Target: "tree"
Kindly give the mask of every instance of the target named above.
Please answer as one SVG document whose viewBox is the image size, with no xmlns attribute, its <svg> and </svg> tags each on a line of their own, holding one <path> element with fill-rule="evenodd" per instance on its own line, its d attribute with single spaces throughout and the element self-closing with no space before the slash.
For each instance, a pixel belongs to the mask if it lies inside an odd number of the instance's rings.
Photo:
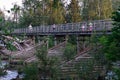
<svg viewBox="0 0 120 80">
<path fill-rule="evenodd" d="M 37 52 L 37 56 L 39 60 L 38 64 L 39 62 L 38 66 L 39 70 L 39 75 L 41 79 L 42 77 L 45 78 L 49 78 L 53 80 L 59 79 L 58 78 L 59 69 L 58 62 L 59 64 L 57 57 L 51 57 L 47 56 L 47 49 L 44 45 L 41 50 L 40 48 Z"/>
<path fill-rule="evenodd" d="M 112 11 L 112 4 L 111 0 L 84 0 L 83 3 L 82 16 L 83 14 L 83 20 L 89 20 L 102 19 L 109 19 L 111 15 Z"/>
<path fill-rule="evenodd" d="M 70 16 L 71 21 L 69 22 L 80 22 L 81 21 L 80 10 L 80 6 L 77 4 L 80 3 L 76 0 L 71 0 L 71 2 L 68 7 L 68 11 L 67 15 Z"/>
<path fill-rule="evenodd" d="M 58 80 L 59 76 L 58 78 L 58 74 L 60 74 L 59 71 L 60 70 L 58 64 L 59 63 L 57 58 L 55 57 L 48 57 L 47 54 L 47 47 L 46 49 L 45 44 L 41 49 L 37 49 L 36 54 L 36 55 L 38 59 L 38 61 L 37 62 L 30 66 L 29 64 L 28 67 L 25 68 L 25 75 L 26 73 L 25 79 L 30 80 L 36 80 L 47 79 L 54 80 Z"/>
<path fill-rule="evenodd" d="M 118 9 L 119 8 L 120 0 L 112 0 L 113 8 L 114 11 Z"/>
<path fill-rule="evenodd" d="M 69 60 L 73 59 L 77 52 L 76 53 L 76 49 L 75 45 L 71 44 L 72 43 L 67 43 L 66 47 L 65 48 L 63 56 L 65 60 L 69 61 Z"/>
<path fill-rule="evenodd" d="M 24 78 L 24 80 L 39 80 L 38 77 L 38 71 L 39 71 L 37 67 L 37 64 L 33 63 L 33 64 L 25 66 L 24 71 L 25 75 L 26 74 Z"/>
<path fill-rule="evenodd" d="M 4 14 L 0 9 L 0 30 L 3 29 L 5 18 L 4 19 Z"/>
<path fill-rule="evenodd" d="M 84 0 L 83 3 L 83 11 L 82 9 L 83 20 L 93 20 L 98 18 L 99 15 L 100 17 L 100 12 L 96 10 L 98 10 L 98 7 L 100 7 L 98 2 L 100 1 L 96 0 Z"/>
<path fill-rule="evenodd" d="M 111 14 L 113 10 L 112 5 L 112 1 L 110 0 L 102 0 L 101 3 L 101 14 L 100 19 L 109 19 L 110 18 L 112 14 Z M 108 8 L 108 6 L 109 6 L 109 7 Z"/>
<path fill-rule="evenodd" d="M 91 58 L 89 59 L 80 59 L 80 61 L 78 61 L 75 65 L 76 72 L 79 78 L 79 79 L 90 80 L 94 80 L 95 78 L 95 73 L 93 72 L 94 70 L 94 62 Z"/>
<path fill-rule="evenodd" d="M 113 25 L 115 27 L 113 27 L 111 36 L 108 38 L 108 43 L 107 48 L 108 48 L 106 52 L 106 55 L 109 60 L 114 61 L 120 60 L 119 56 L 120 58 L 120 52 L 119 54 L 120 50 L 120 41 L 119 43 L 120 39 L 119 36 L 120 38 L 120 18 L 119 20 L 120 16 L 120 6 L 119 9 L 114 12 L 113 11 L 113 15 L 112 18 L 114 22 Z"/>
<path fill-rule="evenodd" d="M 113 21 L 113 25 L 114 27 L 112 29 L 112 34 L 111 34 L 107 36 L 103 36 L 99 39 L 101 40 L 99 41 L 102 47 L 101 46 L 101 51 L 99 52 L 102 52 L 103 56 L 104 54 L 107 61 L 108 62 L 104 65 L 108 66 L 106 67 L 107 71 L 110 70 L 111 71 L 115 70 L 118 76 L 120 75 L 119 72 L 120 71 L 118 67 L 117 69 L 117 65 L 114 65 L 117 64 L 117 60 L 118 62 L 120 60 L 119 56 L 120 58 L 120 41 L 119 43 L 120 39 L 119 36 L 120 38 L 120 18 L 119 20 L 120 16 L 120 8 L 114 12 L 113 13 L 112 19 Z M 116 63 L 114 64 L 112 63 Z"/>
<path fill-rule="evenodd" d="M 50 14 L 49 12 L 49 24 L 60 24 L 65 23 L 65 11 L 64 6 L 61 0 L 52 0 L 54 1 L 50 1 L 49 6 L 50 9 L 49 10 Z"/>
<path fill-rule="evenodd" d="M 42 20 L 40 19 L 43 19 L 44 16 L 43 13 L 44 15 L 43 11 L 44 7 L 43 9 L 43 3 L 42 5 L 43 2 L 39 0 L 23 0 L 23 4 L 22 15 L 20 18 L 19 22 L 20 22 L 19 26 L 28 27 L 29 24 L 32 24 L 33 26 L 37 26 L 42 24 Z"/>
<path fill-rule="evenodd" d="M 62 1 L 58 0 L 24 0 L 23 3 L 24 7 L 22 13 L 23 11 L 23 13 L 20 19 L 20 25 L 27 27 L 30 23 L 34 26 L 42 25 L 53 24 L 57 24 L 64 23 L 65 21 L 65 17 L 64 19 L 65 14 L 64 5 L 63 7 Z"/>
<path fill-rule="evenodd" d="M 104 51 L 106 50 L 106 46 L 105 48 L 107 41 L 107 36 L 103 35 L 105 36 L 101 35 L 93 34 L 95 35 L 92 35 L 90 43 L 91 47 L 91 49 L 89 53 L 93 58 L 94 62 L 94 66 L 93 64 L 95 71 L 96 78 L 97 76 L 101 77 L 104 77 L 106 72 L 106 70 L 108 67 L 108 61 L 106 59 L 105 52 Z"/>
<path fill-rule="evenodd" d="M 5 19 L 4 13 L 0 10 L 0 30 L 5 34 L 10 34 L 11 33 L 13 28 L 13 24 L 12 20 L 9 19 L 11 18 Z M 9 13 L 11 11 L 8 10 L 7 12 Z"/>
<path fill-rule="evenodd" d="M 16 4 L 15 3 L 12 9 L 11 7 L 11 11 L 14 15 L 13 20 L 13 25 L 14 23 L 13 27 L 15 28 L 19 27 L 17 26 L 18 24 L 18 19 L 20 15 L 20 6 L 19 6 Z"/>
</svg>

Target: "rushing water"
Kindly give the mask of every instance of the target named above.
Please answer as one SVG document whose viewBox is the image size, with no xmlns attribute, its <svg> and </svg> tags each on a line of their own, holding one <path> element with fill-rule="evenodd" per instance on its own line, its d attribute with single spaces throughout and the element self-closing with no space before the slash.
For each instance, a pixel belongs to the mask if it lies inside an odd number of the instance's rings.
<svg viewBox="0 0 120 80">
<path fill-rule="evenodd" d="M 0 80 L 10 80 L 17 77 L 18 73 L 17 70 L 4 70 L 8 73 L 5 75 L 0 77 Z M 9 63 L 5 61 L 1 61 L 0 68 L 5 68 L 3 67 Z"/>
<path fill-rule="evenodd" d="M 18 73 L 16 70 L 6 70 L 7 74 L 3 76 L 0 77 L 0 80 L 10 80 L 17 77 Z"/>
<path fill-rule="evenodd" d="M 0 64 L 0 68 L 4 68 L 6 64 L 7 66 L 8 62 L 6 61 L 1 61 Z"/>
</svg>

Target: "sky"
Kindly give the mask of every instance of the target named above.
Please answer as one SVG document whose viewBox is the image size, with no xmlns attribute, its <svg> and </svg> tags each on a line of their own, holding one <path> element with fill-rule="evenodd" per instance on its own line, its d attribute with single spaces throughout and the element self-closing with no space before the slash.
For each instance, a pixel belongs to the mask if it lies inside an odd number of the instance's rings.
<svg viewBox="0 0 120 80">
<path fill-rule="evenodd" d="M 6 14 L 4 15 L 9 15 L 6 10 L 10 10 L 13 6 L 15 4 L 19 4 L 17 5 L 22 6 L 22 0 L 0 0 L 0 9 Z"/>
<path fill-rule="evenodd" d="M 22 0 L 0 0 L 0 9 L 4 10 L 8 10 L 12 8 L 13 4 L 15 4 L 15 3 L 21 6 L 22 6 Z M 65 0 L 65 3 L 69 4 L 70 2 L 70 0 Z"/>
</svg>

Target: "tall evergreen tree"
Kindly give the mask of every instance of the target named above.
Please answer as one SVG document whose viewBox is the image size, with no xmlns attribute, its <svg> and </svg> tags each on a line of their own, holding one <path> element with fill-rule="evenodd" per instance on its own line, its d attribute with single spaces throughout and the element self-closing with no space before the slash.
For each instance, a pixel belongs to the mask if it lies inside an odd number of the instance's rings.
<svg viewBox="0 0 120 80">
<path fill-rule="evenodd" d="M 79 3 L 78 0 L 71 0 L 71 2 L 68 7 L 68 16 L 70 16 L 71 21 L 69 22 L 80 22 L 81 20 L 80 11 L 80 7 L 78 3 Z"/>
<path fill-rule="evenodd" d="M 66 22 L 65 21 L 65 11 L 64 6 L 61 0 L 52 0 L 54 1 L 50 1 L 50 9 L 49 20 L 49 24 L 58 24 Z"/>
<path fill-rule="evenodd" d="M 42 79 L 47 80 L 45 79 L 54 80 L 59 80 L 59 76 L 60 72 L 59 62 L 57 58 L 58 57 L 49 57 L 51 56 L 48 57 L 47 53 L 47 49 L 45 45 L 42 46 L 44 47 L 39 48 L 41 49 L 37 48 L 36 55 L 38 59 L 36 65 L 34 62 L 34 65 L 29 66 L 25 67 L 25 71 L 24 69 L 26 75 L 25 76 L 25 80 L 44 80 Z"/>
<path fill-rule="evenodd" d="M 120 6 L 119 9 L 114 12 L 112 18 L 114 22 L 113 26 L 114 24 L 114 28 L 112 29 L 112 33 L 110 37 L 108 39 L 108 48 L 106 54 L 108 59 L 112 61 L 115 61 L 120 60 L 119 56 L 120 58 Z"/>
</svg>

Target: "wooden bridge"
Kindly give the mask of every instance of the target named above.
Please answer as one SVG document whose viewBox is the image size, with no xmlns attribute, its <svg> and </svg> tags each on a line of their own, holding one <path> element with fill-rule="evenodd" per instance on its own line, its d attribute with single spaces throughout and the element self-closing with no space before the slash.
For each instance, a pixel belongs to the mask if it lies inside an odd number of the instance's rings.
<svg viewBox="0 0 120 80">
<path fill-rule="evenodd" d="M 16 29 L 11 33 L 14 35 L 24 35 L 22 34 L 27 35 L 68 35 L 66 34 L 70 35 L 74 34 L 81 35 L 90 35 L 94 33 L 95 32 L 99 34 L 103 34 L 101 33 L 106 32 L 106 34 L 110 34 L 111 32 L 111 28 L 113 28 L 112 21 L 113 20 L 95 20 L 93 21 L 88 21 L 76 23 L 71 23 L 63 24 L 53 25 L 39 26 L 28 28 L 29 27 L 25 28 Z"/>
</svg>

